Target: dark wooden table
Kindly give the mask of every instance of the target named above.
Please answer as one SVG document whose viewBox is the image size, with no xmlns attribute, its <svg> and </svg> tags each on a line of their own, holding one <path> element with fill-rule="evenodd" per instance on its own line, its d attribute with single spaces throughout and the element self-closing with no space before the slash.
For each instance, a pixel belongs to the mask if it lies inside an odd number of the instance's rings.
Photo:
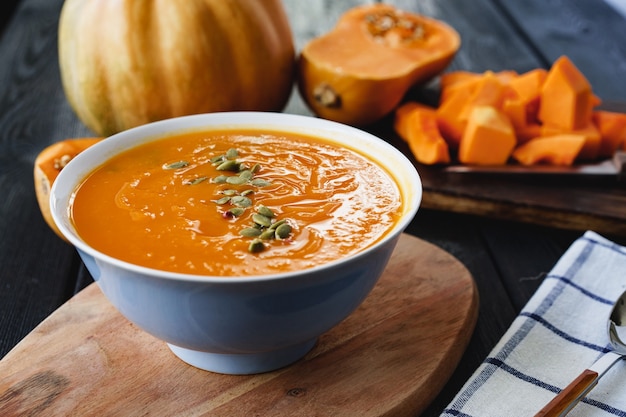
<svg viewBox="0 0 626 417">
<path fill-rule="evenodd" d="M 35 198 L 32 175 L 34 157 L 48 144 L 67 138 L 93 135 L 70 110 L 61 87 L 57 56 L 57 26 L 62 0 L 25 0 L 15 3 L 14 13 L 3 16 L 0 43 L 0 265 L 0 358 L 65 301 L 92 282 L 73 248 L 56 237 L 42 220 Z M 559 55 L 568 55 L 591 82 L 595 93 L 610 105 L 625 108 L 626 98 L 626 20 L 602 0 L 396 0 L 396 5 L 446 21 L 460 32 L 464 44 L 449 69 L 477 71 L 513 69 L 522 72 L 538 67 L 548 68 Z M 526 216 L 520 221 L 511 210 L 500 212 L 443 209 L 431 201 L 426 193 L 424 206 L 407 232 L 433 243 L 457 257 L 472 273 L 480 293 L 480 311 L 477 326 L 466 352 L 452 378 L 424 415 L 437 416 L 488 353 L 541 282 L 543 277 L 572 242 L 586 230 L 585 224 L 562 222 L 551 228 L 537 216 Z M 285 1 L 298 49 L 308 39 L 329 30 L 341 13 L 360 1 L 306 2 Z M 391 129 L 387 119 L 370 128 L 380 136 L 406 150 Z M 626 244 L 624 229 L 606 227 L 602 234 L 620 244 Z M 295 93 L 285 112 L 309 114 Z M 428 98 L 431 92 L 427 89 L 414 92 Z M 306 12 L 304 3 L 315 7 L 315 12 Z M 616 191 L 608 186 L 605 195 Z"/>
</svg>

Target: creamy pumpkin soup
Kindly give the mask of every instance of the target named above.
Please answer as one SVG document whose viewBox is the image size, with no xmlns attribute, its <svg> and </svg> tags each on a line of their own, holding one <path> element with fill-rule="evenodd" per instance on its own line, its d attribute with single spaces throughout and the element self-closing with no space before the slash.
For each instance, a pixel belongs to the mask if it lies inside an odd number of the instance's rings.
<svg viewBox="0 0 626 417">
<path fill-rule="evenodd" d="M 284 272 L 309 268 L 358 252 L 380 240 L 401 215 L 402 200 L 398 187 L 390 174 L 363 155 L 323 139 L 279 132 L 238 130 L 197 132 L 157 140 L 126 151 L 112 158 L 92 172 L 76 189 L 71 206 L 71 217 L 79 234 L 89 245 L 106 254 L 131 263 L 161 270 L 193 274 L 221 276 L 246 276 Z"/>
</svg>

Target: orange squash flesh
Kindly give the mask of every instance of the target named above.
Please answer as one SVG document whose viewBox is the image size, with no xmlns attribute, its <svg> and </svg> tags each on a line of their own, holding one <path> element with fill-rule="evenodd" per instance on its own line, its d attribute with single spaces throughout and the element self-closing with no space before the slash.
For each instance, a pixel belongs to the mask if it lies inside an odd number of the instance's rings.
<svg viewBox="0 0 626 417">
<path fill-rule="evenodd" d="M 407 142 L 412 153 L 418 162 L 429 165 L 440 164 L 446 164 L 450 162 L 450 154 L 448 144 L 441 135 L 438 126 L 436 113 L 431 109 L 425 106 L 417 105 L 410 106 L 407 102 L 400 111 L 396 113 L 396 132 Z"/>
<path fill-rule="evenodd" d="M 407 101 L 397 108 L 394 114 L 394 130 L 404 141 L 408 141 L 409 132 L 413 127 L 410 123 L 411 117 L 409 116 L 417 110 L 429 112 L 435 115 L 435 109 L 424 104 L 413 101 Z"/>
<path fill-rule="evenodd" d="M 471 113 L 459 147 L 458 157 L 460 162 L 467 164 L 488 165 L 501 165 L 506 163 L 510 156 L 516 144 L 516 139 L 513 127 L 507 117 L 499 110 L 490 106 L 475 106 Z"/>
<path fill-rule="evenodd" d="M 304 46 L 299 57 L 298 74 L 298 85 L 300 94 L 314 113 L 321 117 L 353 125 L 366 125 L 375 122 L 394 110 L 410 87 L 426 82 L 445 69 L 460 46 L 460 37 L 456 31 L 441 21 L 416 14 L 402 11 L 386 4 L 373 4 L 352 8 L 342 15 L 335 28 L 326 34 L 314 39 Z"/>
<path fill-rule="evenodd" d="M 552 136 L 540 137 L 533 139 L 518 147 L 513 152 L 512 157 L 523 165 L 533 165 L 543 163 L 554 165 L 572 165 L 584 145 L 586 139 L 583 135 L 569 134 L 561 134 Z"/>
<path fill-rule="evenodd" d="M 570 130 L 582 129 L 589 123 L 595 100 L 589 82 L 584 76 L 567 57 L 561 56 L 551 67 L 542 86 L 541 99 L 538 116 L 543 124 Z"/>
<path fill-rule="evenodd" d="M 471 96 L 466 103 L 459 116 L 462 120 L 468 118 L 470 114 L 476 106 L 488 106 L 500 109 L 504 95 L 504 86 L 495 74 L 491 72 L 486 72 L 480 79 L 480 80 L 474 88 Z"/>
<path fill-rule="evenodd" d="M 61 169 L 72 159 L 85 149 L 103 139 L 101 138 L 73 138 L 54 143 L 41 151 L 36 158 L 34 164 L 34 179 L 35 191 L 39 207 L 43 217 L 50 228 L 60 237 L 64 240 L 66 239 L 53 221 L 50 210 L 50 190 Z"/>
<path fill-rule="evenodd" d="M 602 110 L 598 110 L 593 112 L 592 118 L 600 133 L 601 139 L 600 145 L 598 151 L 598 158 L 610 157 L 619 149 L 626 148 L 626 114 Z"/>
<path fill-rule="evenodd" d="M 567 134 L 580 135 L 585 138 L 585 142 L 578 154 L 577 159 L 586 161 L 593 160 L 598 158 L 601 142 L 602 140 L 601 135 L 594 123 L 590 122 L 584 127 L 577 129 L 565 129 L 552 127 L 544 124 L 541 128 L 541 136 L 552 136 L 562 134 Z"/>
<path fill-rule="evenodd" d="M 626 114 L 594 109 L 601 104 L 601 99 L 594 94 L 587 80 L 567 57 L 560 57 L 549 70 L 538 68 L 519 74 L 513 71 L 488 72 L 478 73 L 460 70 L 443 73 L 440 78 L 440 100 L 436 110 L 438 133 L 445 139 L 451 151 L 456 151 L 460 163 L 481 163 L 472 159 L 488 160 L 487 139 L 477 140 L 480 135 L 494 136 L 502 132 L 501 123 L 485 121 L 469 126 L 468 118 L 475 107 L 488 106 L 502 114 L 496 119 L 505 118 L 512 125 L 516 149 L 537 138 L 559 136 L 567 139 L 552 139 L 552 143 L 575 146 L 573 150 L 548 151 L 543 143 L 539 151 L 555 156 L 544 157 L 535 155 L 536 143 L 529 147 L 532 157 L 526 157 L 526 160 L 536 160 L 540 163 L 562 163 L 575 154 L 575 161 L 590 162 L 610 157 L 618 150 L 626 148 Z M 464 145 L 464 151 L 459 150 L 465 136 L 475 138 Z M 406 139 L 409 134 L 416 135 L 410 130 L 399 135 Z M 579 136 L 584 138 L 583 146 L 578 150 Z M 419 125 L 413 121 L 404 125 L 414 127 Z M 397 115 L 396 119 L 410 121 L 412 117 L 402 118 Z M 398 109 L 399 114 L 405 109 Z M 576 136 L 575 141 L 569 136 Z M 474 157 L 467 156 L 473 152 Z"/>
</svg>

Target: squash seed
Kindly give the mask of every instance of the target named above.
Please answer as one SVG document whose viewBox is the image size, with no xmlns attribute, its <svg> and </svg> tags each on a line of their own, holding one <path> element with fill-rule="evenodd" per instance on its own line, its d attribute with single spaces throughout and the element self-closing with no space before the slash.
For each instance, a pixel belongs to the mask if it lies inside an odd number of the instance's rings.
<svg viewBox="0 0 626 417">
<path fill-rule="evenodd" d="M 264 179 L 258 178 L 254 178 L 256 179 L 252 179 L 251 184 L 255 186 L 262 187 L 268 186 L 272 183 Z"/>
<path fill-rule="evenodd" d="M 191 185 L 195 185 L 199 184 L 204 181 L 208 179 L 208 177 L 204 176 L 202 177 L 198 177 L 192 180 L 190 180 L 185 184 Z"/>
<path fill-rule="evenodd" d="M 260 214 L 269 218 L 273 218 L 275 215 L 273 211 L 267 207 L 263 205 L 261 205 L 257 208 L 257 212 Z"/>
<path fill-rule="evenodd" d="M 223 205 L 228 203 L 229 201 L 230 203 L 231 198 L 230 196 L 226 196 L 221 198 L 213 201 L 219 205 Z"/>
<path fill-rule="evenodd" d="M 232 160 L 237 158 L 239 155 L 238 150 L 234 148 L 229 148 L 225 155 L 226 159 Z"/>
<path fill-rule="evenodd" d="M 180 161 L 179 161 L 164 165 L 163 168 L 169 170 L 174 169 L 178 169 L 183 168 L 189 165 L 189 162 L 182 160 Z"/>
<path fill-rule="evenodd" d="M 215 183 L 222 184 L 220 183 L 225 183 L 229 177 L 224 175 L 221 175 L 216 177 L 211 180 Z"/>
<path fill-rule="evenodd" d="M 227 196 L 233 196 L 237 194 L 237 191 L 233 189 L 226 189 L 222 191 L 223 194 Z"/>
<path fill-rule="evenodd" d="M 261 214 L 258 213 L 254 213 L 252 217 L 253 222 L 259 225 L 264 227 L 268 227 L 271 226 L 271 222 L 270 218 Z"/>
<path fill-rule="evenodd" d="M 260 239 L 265 240 L 270 240 L 275 238 L 275 231 L 273 230 L 268 229 L 264 231 L 259 235 L 259 237 Z"/>
<path fill-rule="evenodd" d="M 275 230 L 277 228 L 281 225 L 285 223 L 286 223 L 286 221 L 285 219 L 281 219 L 272 224 L 269 228 L 273 230 Z"/>
<path fill-rule="evenodd" d="M 287 223 L 283 223 L 275 229 L 275 234 L 278 239 L 283 239 L 288 238 L 292 231 L 292 227 Z"/>
<path fill-rule="evenodd" d="M 245 190 L 240 193 L 241 196 L 246 196 L 250 194 L 254 193 L 254 190 L 250 189 L 246 190 Z"/>
<path fill-rule="evenodd" d="M 216 169 L 219 171 L 229 171 L 238 172 L 240 167 L 240 163 L 234 160 L 226 160 L 217 166 Z"/>
<path fill-rule="evenodd" d="M 260 236 L 262 232 L 260 229 L 253 227 L 248 227 L 243 229 L 239 232 L 241 236 L 248 237 L 256 237 Z"/>
<path fill-rule="evenodd" d="M 238 195 L 240 196 L 234 196 L 230 198 L 231 203 L 239 207 L 248 207 L 252 206 L 252 201 L 248 197 L 242 196 Z"/>
<path fill-rule="evenodd" d="M 238 217 L 244 214 L 245 212 L 245 208 L 241 207 L 235 207 L 233 208 L 228 210 L 228 213 L 232 214 L 234 217 Z"/>
<path fill-rule="evenodd" d="M 248 182 L 247 181 L 247 180 L 238 176 L 228 176 L 226 180 L 227 183 L 233 185 L 242 185 Z"/>
<path fill-rule="evenodd" d="M 257 253 L 262 251 L 266 248 L 262 240 L 258 238 L 254 238 L 256 239 L 252 240 L 248 247 L 248 251 L 252 253 Z"/>
</svg>

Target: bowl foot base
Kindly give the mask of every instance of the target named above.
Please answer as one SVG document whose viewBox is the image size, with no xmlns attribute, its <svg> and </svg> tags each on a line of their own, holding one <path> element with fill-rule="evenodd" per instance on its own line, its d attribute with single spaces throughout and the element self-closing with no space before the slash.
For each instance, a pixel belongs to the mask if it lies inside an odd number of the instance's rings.
<svg viewBox="0 0 626 417">
<path fill-rule="evenodd" d="M 316 338 L 300 344 L 277 350 L 265 352 L 245 354 L 230 354 L 205 352 L 192 350 L 169 344 L 168 345 L 171 350 L 178 358 L 191 365 L 204 370 L 223 374 L 242 375 L 246 375 L 267 372 L 281 368 L 290 364 L 301 358 L 312 349 L 316 342 Z"/>
</svg>

